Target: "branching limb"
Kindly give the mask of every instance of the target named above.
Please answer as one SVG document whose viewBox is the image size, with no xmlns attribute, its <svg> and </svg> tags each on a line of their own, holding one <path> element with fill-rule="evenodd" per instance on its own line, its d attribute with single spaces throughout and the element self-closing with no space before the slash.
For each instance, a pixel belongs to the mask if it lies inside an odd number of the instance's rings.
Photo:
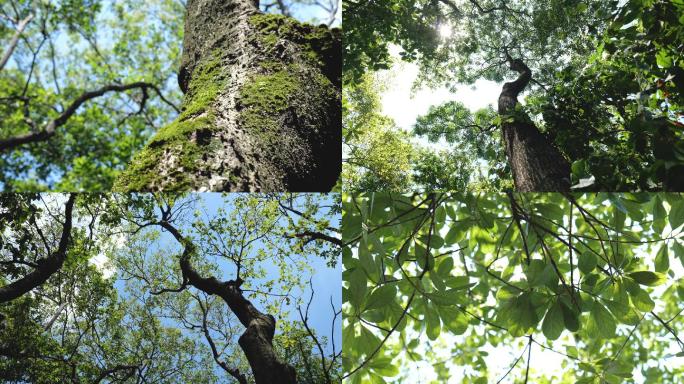
<svg viewBox="0 0 684 384">
<path fill-rule="evenodd" d="M 31 14 L 19 22 L 15 33 L 10 42 L 8 47 L 0 60 L 0 71 L 2 71 L 12 55 L 15 49 L 22 34 L 29 23 L 33 20 L 34 16 L 35 15 Z"/>
<path fill-rule="evenodd" d="M 117 366 L 107 369 L 100 373 L 100 375 L 95 379 L 94 383 L 99 383 L 108 377 L 120 371 L 128 371 L 128 374 L 124 377 L 122 381 L 124 381 L 132 376 L 137 371 L 141 368 L 134 365 L 117 365 Z"/>
<path fill-rule="evenodd" d="M 330 370 L 334 362 L 335 355 L 328 365 L 326 362 L 326 356 L 323 348 L 318 338 L 310 327 L 308 322 L 309 316 L 309 312 L 311 304 L 313 300 L 314 294 L 314 290 L 313 285 L 311 280 L 309 280 L 309 285 L 311 290 L 311 294 L 304 313 L 299 305 L 297 309 L 301 320 L 308 334 L 313 340 L 317 347 L 321 358 L 321 362 L 322 368 L 325 378 L 327 384 L 332 384 L 333 382 L 330 376 Z M 333 321 L 335 320 L 340 312 L 335 311 L 335 315 Z"/>
<path fill-rule="evenodd" d="M 90 100 L 101 96 L 109 92 L 121 92 L 133 89 L 143 89 L 152 88 L 161 97 L 163 101 L 171 106 L 177 111 L 180 111 L 173 104 L 163 97 L 160 90 L 153 84 L 145 82 L 137 82 L 125 85 L 117 84 L 113 84 L 105 86 L 93 91 L 85 92 L 70 104 L 69 107 L 56 118 L 48 123 L 44 129 L 0 140 L 0 151 L 12 149 L 25 144 L 43 141 L 47 140 L 56 133 L 56 129 L 65 124 L 76 112 L 83 104 Z"/>
<path fill-rule="evenodd" d="M 650 314 L 656 318 L 663 326 L 668 332 L 672 334 L 679 346 L 682 351 L 684 352 L 684 343 L 679 337 L 676 331 L 666 322 L 658 316 L 655 312 L 651 311 L 650 310 Z"/>
<path fill-rule="evenodd" d="M 62 228 L 62 232 L 57 249 L 48 256 L 37 261 L 38 266 L 35 270 L 23 277 L 3 287 L 0 287 L 0 303 L 8 302 L 24 294 L 41 285 L 60 269 L 66 258 L 69 243 L 71 238 L 72 220 L 72 213 L 75 200 L 77 194 L 71 194 L 68 199 L 65 206 L 65 219 Z"/>
<path fill-rule="evenodd" d="M 290 237 L 303 238 L 308 238 L 304 245 L 316 240 L 323 240 L 334 244 L 341 247 L 343 246 L 342 240 L 325 234 L 319 232 L 309 231 L 304 232 L 295 234 Z"/>
<path fill-rule="evenodd" d="M 202 331 L 209 345 L 212 352 L 213 357 L 215 361 L 222 369 L 228 373 L 233 377 L 241 384 L 248 384 L 247 377 L 238 369 L 229 367 L 226 362 L 221 360 L 220 357 L 221 354 L 219 353 L 215 343 L 209 332 L 207 321 L 208 309 L 203 306 L 200 300 L 198 300 L 198 304 L 201 310 L 202 314 Z"/>
<path fill-rule="evenodd" d="M 183 281 L 183 283 L 177 288 L 162 288 L 161 290 L 157 291 L 151 291 L 150 294 L 155 295 L 160 295 L 160 294 L 169 292 L 172 293 L 176 293 L 181 292 L 187 288 L 188 281 Z"/>
<path fill-rule="evenodd" d="M 510 367 L 509 369 L 502 378 L 497 381 L 497 384 L 501 383 L 510 373 L 517 365 L 518 363 L 525 353 L 525 352 L 530 350 L 531 348 L 531 336 L 530 334 L 529 339 L 527 346 L 523 349 L 523 351 L 522 352 Z M 529 353 L 528 355 L 528 370 L 529 368 Z M 527 377 L 525 381 L 526 383 L 527 381 Z"/>
</svg>

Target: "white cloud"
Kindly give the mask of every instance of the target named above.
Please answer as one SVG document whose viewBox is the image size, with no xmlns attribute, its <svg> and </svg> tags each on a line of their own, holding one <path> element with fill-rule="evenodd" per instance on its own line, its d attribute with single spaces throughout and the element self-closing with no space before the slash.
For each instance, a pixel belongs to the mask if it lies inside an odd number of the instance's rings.
<svg viewBox="0 0 684 384">
<path fill-rule="evenodd" d="M 98 254 L 90 258 L 89 262 L 96 267 L 102 274 L 104 278 L 108 278 L 114 275 L 116 269 L 112 264 L 108 255 L 112 254 L 115 251 L 124 247 L 128 239 L 126 235 L 121 232 L 117 232 L 110 236 L 101 240 L 102 251 Z"/>
</svg>

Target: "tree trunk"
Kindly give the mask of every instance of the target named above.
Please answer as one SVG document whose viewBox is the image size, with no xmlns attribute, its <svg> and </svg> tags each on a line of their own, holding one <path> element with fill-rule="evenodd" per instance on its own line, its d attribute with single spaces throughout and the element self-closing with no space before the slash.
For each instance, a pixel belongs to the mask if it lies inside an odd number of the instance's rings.
<svg viewBox="0 0 684 384">
<path fill-rule="evenodd" d="M 337 181 L 341 170 L 341 30 L 300 23 L 289 17 L 261 13 L 256 4 L 248 0 L 189 0 L 187 7 L 183 52 L 178 83 L 185 94 L 181 113 L 177 120 L 158 131 L 142 151 L 134 157 L 127 169 L 116 182 L 115 189 L 123 191 L 189 190 L 204 191 L 329 191 Z"/>
<path fill-rule="evenodd" d="M 520 192 L 539 192 L 570 191 L 570 167 L 567 161 L 559 151 L 537 128 L 525 113 L 518 106 L 517 96 L 527 85 L 531 79 L 531 71 L 520 59 L 512 60 L 509 56 L 510 68 L 520 73 L 518 79 L 513 82 L 505 83 L 498 102 L 498 112 L 502 121 L 502 135 L 506 152 L 512 172 L 516 190 Z"/>
<path fill-rule="evenodd" d="M 183 253 L 180 259 L 180 266 L 184 282 L 208 294 L 220 296 L 246 329 L 240 337 L 238 342 L 250 365 L 256 384 L 296 384 L 296 373 L 293 367 L 280 361 L 276 354 L 272 343 L 275 332 L 276 320 L 272 315 L 262 313 L 248 300 L 243 296 L 239 280 L 220 281 L 213 277 L 203 277 L 191 266 L 190 257 L 197 252 L 196 247 L 192 242 L 184 237 L 177 229 L 167 222 L 161 222 L 160 225 L 171 233 L 184 247 Z"/>
</svg>

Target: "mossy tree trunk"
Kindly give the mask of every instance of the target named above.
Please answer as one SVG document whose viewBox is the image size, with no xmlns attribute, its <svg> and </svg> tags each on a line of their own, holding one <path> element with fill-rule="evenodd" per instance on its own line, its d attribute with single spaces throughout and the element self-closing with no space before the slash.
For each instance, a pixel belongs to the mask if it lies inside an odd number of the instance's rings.
<svg viewBox="0 0 684 384">
<path fill-rule="evenodd" d="M 502 134 L 506 152 L 512 172 L 516 190 L 520 192 L 557 192 L 570 190 L 570 167 L 567 161 L 553 143 L 544 136 L 520 107 L 517 98 L 531 80 L 532 72 L 520 59 L 513 60 L 509 55 L 510 68 L 518 72 L 520 76 L 515 81 L 504 84 L 498 103 L 498 112 L 502 121 Z"/>
<path fill-rule="evenodd" d="M 254 2 L 246 0 L 189 0 L 187 7 L 183 53 L 178 82 L 185 95 L 181 114 L 176 121 L 161 129 L 132 161 L 117 181 L 115 189 L 123 191 L 185 190 L 206 191 L 330 191 L 340 174 L 341 142 L 341 31 L 323 26 L 316 27 L 282 16 L 261 13 Z"/>
</svg>

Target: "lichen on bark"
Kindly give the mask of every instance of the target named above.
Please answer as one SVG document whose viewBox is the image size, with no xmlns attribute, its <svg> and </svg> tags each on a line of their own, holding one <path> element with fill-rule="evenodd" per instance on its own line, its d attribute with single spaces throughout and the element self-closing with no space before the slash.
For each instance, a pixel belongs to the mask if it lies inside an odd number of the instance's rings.
<svg viewBox="0 0 684 384">
<path fill-rule="evenodd" d="M 171 190 L 226 191 L 330 191 L 340 174 L 341 142 L 341 30 L 301 23 L 288 17 L 260 13 L 253 3 L 244 1 L 194 0 L 189 3 L 185 29 L 184 50 L 178 82 L 185 94 L 182 112 L 176 121 L 161 129 L 132 161 L 117 181 L 115 189 L 125 191 Z"/>
</svg>

